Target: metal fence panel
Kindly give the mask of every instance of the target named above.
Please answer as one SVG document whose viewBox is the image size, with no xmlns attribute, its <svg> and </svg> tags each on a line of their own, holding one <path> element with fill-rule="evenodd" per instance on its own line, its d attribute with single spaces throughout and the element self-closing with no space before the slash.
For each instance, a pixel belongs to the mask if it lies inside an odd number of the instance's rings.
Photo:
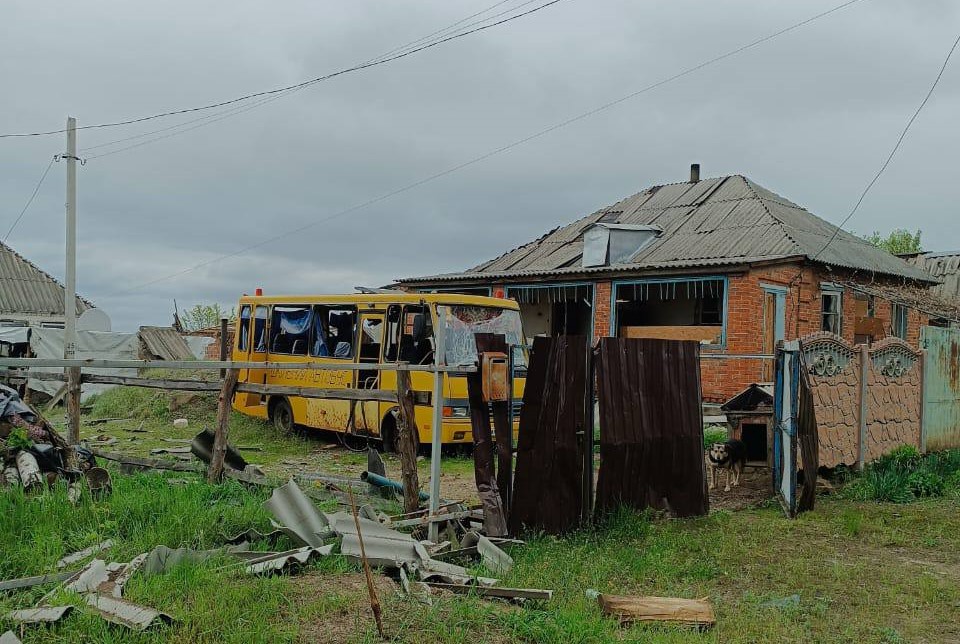
<svg viewBox="0 0 960 644">
<path fill-rule="evenodd" d="M 939 450 L 960 447 L 960 329 L 928 327 L 921 327 L 921 344 L 926 351 L 924 362 L 923 385 L 922 443 L 925 450 Z"/>
<path fill-rule="evenodd" d="M 579 336 L 535 337 L 530 359 L 520 420 L 513 496 L 509 521 L 511 532 L 515 534 L 525 528 L 540 529 L 555 535 L 579 526 L 582 512 L 583 445 L 580 436 L 585 416 L 584 402 L 587 358 L 585 337 Z"/>
<path fill-rule="evenodd" d="M 622 505 L 639 509 L 650 507 L 669 511 L 677 516 L 705 515 L 709 510 L 704 455 L 698 342 L 690 341 L 648 339 L 601 338 L 597 363 L 600 425 L 600 468 L 597 486 L 595 508 L 599 516 Z"/>
</svg>

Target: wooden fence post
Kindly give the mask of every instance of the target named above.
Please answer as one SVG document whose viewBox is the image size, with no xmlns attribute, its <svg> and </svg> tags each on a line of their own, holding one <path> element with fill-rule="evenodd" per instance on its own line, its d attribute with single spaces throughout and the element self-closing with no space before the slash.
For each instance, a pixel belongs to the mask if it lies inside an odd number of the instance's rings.
<svg viewBox="0 0 960 644">
<path fill-rule="evenodd" d="M 401 464 L 402 480 L 404 495 L 404 513 L 410 513 L 419 509 L 419 484 L 417 466 L 417 427 L 415 419 L 415 410 L 409 370 L 397 370 L 397 392 L 400 412 L 397 430 L 398 434 L 398 451 Z"/>
<path fill-rule="evenodd" d="M 68 426 L 68 434 L 67 441 L 69 445 L 77 445 L 80 440 L 79 430 L 80 426 L 81 405 L 80 401 L 81 395 L 81 367 L 67 367 L 67 374 L 66 399 L 66 407 Z"/>
<path fill-rule="evenodd" d="M 229 356 L 229 348 L 227 343 L 228 325 L 228 319 L 224 317 L 220 319 L 219 338 L 219 361 L 227 361 Z M 226 377 L 225 369 L 220 369 L 220 378 L 222 379 Z"/>
<path fill-rule="evenodd" d="M 209 483 L 218 483 L 222 478 L 227 441 L 227 432 L 233 397 L 238 383 L 239 370 L 231 367 L 224 378 L 218 400 L 217 424 L 214 439 L 213 452 L 209 466 L 207 476 Z"/>
</svg>

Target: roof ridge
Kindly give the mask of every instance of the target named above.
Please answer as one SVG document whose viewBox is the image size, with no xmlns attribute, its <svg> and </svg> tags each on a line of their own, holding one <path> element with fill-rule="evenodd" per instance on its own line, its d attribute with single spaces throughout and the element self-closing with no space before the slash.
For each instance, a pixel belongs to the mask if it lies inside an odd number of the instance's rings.
<svg viewBox="0 0 960 644">
<path fill-rule="evenodd" d="M 738 175 L 743 179 L 746 186 L 750 193 L 753 194 L 763 209 L 772 220 L 776 222 L 784 234 L 790 241 L 798 252 L 803 255 L 808 257 L 806 251 L 802 246 L 790 233 L 786 224 L 772 212 L 765 202 L 764 198 L 760 196 L 753 186 L 760 186 L 744 175 Z M 783 205 L 788 205 L 780 202 Z M 809 212 L 804 209 L 805 212 Z"/>
<path fill-rule="evenodd" d="M 0 252 L 5 251 L 10 253 L 19 260 L 23 262 L 49 280 L 64 289 L 66 288 L 58 279 L 24 256 L 3 241 L 0 241 Z M 83 302 L 91 308 L 97 308 L 94 303 L 80 295 L 75 293 L 75 297 Z"/>
</svg>

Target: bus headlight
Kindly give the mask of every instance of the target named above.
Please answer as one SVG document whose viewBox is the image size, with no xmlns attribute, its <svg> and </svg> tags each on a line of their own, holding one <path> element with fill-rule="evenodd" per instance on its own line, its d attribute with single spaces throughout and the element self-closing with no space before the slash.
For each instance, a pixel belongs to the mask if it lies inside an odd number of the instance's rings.
<svg viewBox="0 0 960 644">
<path fill-rule="evenodd" d="M 443 416 L 449 418 L 466 418 L 469 414 L 469 408 L 461 406 L 445 406 L 443 409 Z"/>
</svg>

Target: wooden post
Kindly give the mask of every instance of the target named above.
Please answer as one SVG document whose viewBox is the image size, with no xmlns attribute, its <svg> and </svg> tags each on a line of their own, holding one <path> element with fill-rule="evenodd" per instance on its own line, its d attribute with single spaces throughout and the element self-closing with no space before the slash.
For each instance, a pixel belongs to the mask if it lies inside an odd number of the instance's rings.
<svg viewBox="0 0 960 644">
<path fill-rule="evenodd" d="M 232 406 L 232 399 L 238 383 L 239 369 L 229 369 L 223 381 L 218 400 L 217 422 L 214 439 L 213 452 L 207 474 L 208 482 L 217 484 L 222 478 L 227 442 L 228 423 Z"/>
<path fill-rule="evenodd" d="M 398 421 L 398 450 L 401 464 L 402 480 L 404 492 L 404 513 L 410 513 L 419 509 L 419 484 L 417 466 L 417 447 L 419 442 L 417 438 L 417 427 L 415 419 L 415 410 L 410 375 L 408 371 L 397 371 L 397 391 L 400 411 Z"/>
<path fill-rule="evenodd" d="M 475 478 L 479 496 L 484 512 L 484 528 L 487 536 L 494 536 L 498 537 L 507 535 L 507 522 L 494 470 L 494 449 L 490 425 L 490 417 L 487 404 L 483 397 L 482 388 L 482 375 L 478 372 L 467 375 L 468 392 L 474 448 L 474 456 Z"/>
<path fill-rule="evenodd" d="M 219 341 L 219 357 L 220 361 L 227 361 L 229 354 L 227 342 L 228 318 L 220 318 Z M 223 379 L 226 377 L 225 369 L 220 369 L 220 378 Z"/>
<path fill-rule="evenodd" d="M 77 445 L 80 440 L 80 422 L 81 406 L 80 402 L 81 394 L 81 367 L 67 367 L 67 374 L 66 403 L 66 409 L 68 425 L 67 438 L 69 445 Z"/>
<path fill-rule="evenodd" d="M 594 398 L 595 381 L 594 366 L 594 349 L 589 341 L 586 348 L 586 366 L 583 438 L 583 448 L 582 509 L 581 520 L 586 525 L 591 519 L 593 510 L 594 466 Z"/>
</svg>

